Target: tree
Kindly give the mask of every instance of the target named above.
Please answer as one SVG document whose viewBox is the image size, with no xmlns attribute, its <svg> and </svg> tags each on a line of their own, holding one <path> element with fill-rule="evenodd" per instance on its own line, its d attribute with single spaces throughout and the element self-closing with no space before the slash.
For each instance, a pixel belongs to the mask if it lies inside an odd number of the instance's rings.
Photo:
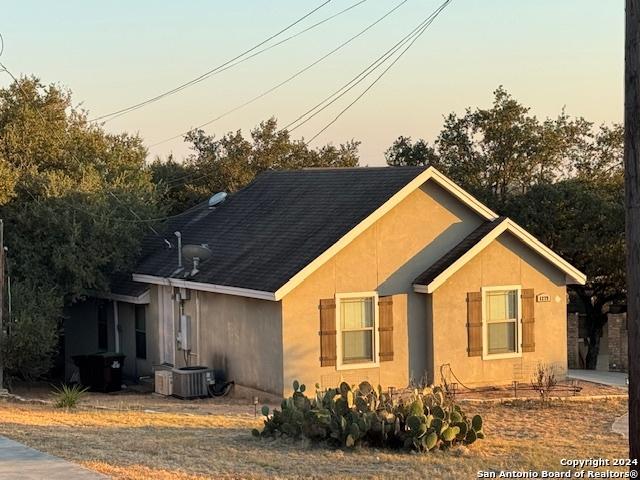
<svg viewBox="0 0 640 480">
<path fill-rule="evenodd" d="M 557 183 L 536 185 L 523 194 L 512 198 L 502 211 L 525 227 L 545 244 L 582 270 L 587 276 L 587 284 L 583 286 L 573 285 L 570 291 L 585 309 L 588 329 L 586 366 L 590 369 L 596 368 L 602 330 L 607 321 L 606 307 L 613 302 L 624 302 L 626 294 L 625 274 L 624 209 L 624 194 L 622 177 L 618 176 L 611 179 L 601 179 L 597 182 L 580 178 L 564 180 Z"/>
<path fill-rule="evenodd" d="M 85 114 L 72 106 L 70 93 L 54 85 L 45 86 L 36 78 L 22 78 L 0 92 L 0 175 L 10 180 L 0 183 L 0 215 L 5 221 L 5 242 L 9 249 L 14 305 L 12 322 L 8 324 L 8 334 L 2 340 L 3 358 L 13 360 L 8 366 L 10 376 L 34 377 L 47 370 L 57 345 L 57 330 L 62 318 L 62 308 L 95 291 L 108 291 L 110 274 L 129 268 L 135 259 L 141 238 L 146 232 L 146 225 L 136 220 L 131 211 L 142 217 L 150 218 L 158 215 L 154 186 L 144 163 L 146 152 L 139 137 L 107 134 L 99 127 L 88 124 Z"/>
<path fill-rule="evenodd" d="M 202 175 L 191 163 L 185 162 L 179 162 L 174 159 L 173 155 L 169 155 L 167 159 L 163 160 L 158 157 L 148 166 L 151 173 L 152 180 L 157 187 L 158 199 L 161 204 L 169 215 L 175 215 L 195 205 L 203 199 L 202 194 L 194 189 L 192 182 L 197 182 L 199 177 Z"/>
<path fill-rule="evenodd" d="M 467 109 L 463 117 L 451 112 L 445 119 L 443 128 L 432 147 L 422 139 L 413 144 L 406 138 L 401 136 L 387 152 L 387 163 L 391 165 L 413 165 L 418 164 L 435 166 L 489 205 L 499 209 L 511 196 L 526 192 L 531 186 L 563 178 L 570 165 L 573 152 L 580 142 L 587 142 L 593 125 L 583 119 L 571 119 L 563 112 L 555 119 L 548 119 L 542 122 L 529 113 L 529 108 L 522 105 L 500 86 L 494 93 L 494 102 L 490 109 Z"/>
<path fill-rule="evenodd" d="M 439 159 L 437 154 L 435 148 L 422 139 L 412 142 L 411 137 L 400 136 L 385 153 L 385 156 L 388 166 L 439 166 Z"/>
<path fill-rule="evenodd" d="M 219 139 L 200 130 L 190 132 L 184 139 L 192 144 L 193 153 L 183 164 L 179 164 L 172 159 L 163 162 L 156 160 L 151 167 L 155 179 L 162 190 L 173 212 L 185 209 L 219 191 L 234 192 L 251 182 L 256 175 L 263 171 L 271 169 L 295 169 L 315 167 L 354 167 L 358 165 L 358 142 L 352 141 L 337 146 L 329 145 L 314 149 L 310 148 L 304 141 L 291 139 L 288 131 L 278 129 L 276 120 L 272 118 L 261 123 L 250 132 L 250 138 L 246 139 L 241 130 L 227 133 Z"/>
<path fill-rule="evenodd" d="M 467 109 L 462 117 L 452 113 L 445 118 L 443 128 L 432 146 L 422 139 L 414 143 L 407 137 L 399 137 L 386 153 L 388 165 L 434 165 L 495 210 L 510 216 L 586 273 L 589 280 L 586 286 L 571 287 L 572 294 L 585 308 L 589 333 L 587 365 L 594 369 L 598 354 L 600 334 L 607 319 L 606 314 L 610 302 L 623 301 L 626 292 L 624 266 L 624 219 L 622 173 L 623 129 L 621 125 L 602 125 L 597 128 L 583 118 L 571 118 L 563 111 L 554 119 L 539 120 L 530 114 L 530 109 L 520 104 L 501 87 L 494 92 L 493 105 L 487 109 Z"/>
</svg>

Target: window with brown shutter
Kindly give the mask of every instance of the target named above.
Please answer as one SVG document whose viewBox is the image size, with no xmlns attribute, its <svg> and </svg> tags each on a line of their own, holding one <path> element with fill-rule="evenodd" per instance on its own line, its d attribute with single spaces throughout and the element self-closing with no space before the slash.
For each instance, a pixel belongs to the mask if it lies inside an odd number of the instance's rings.
<svg viewBox="0 0 640 480">
<path fill-rule="evenodd" d="M 393 301 L 392 296 L 388 296 L 384 297 L 380 297 L 378 302 L 379 310 L 379 328 L 378 328 L 380 337 L 379 339 L 380 349 L 379 358 L 381 362 L 393 360 L 394 355 L 393 348 Z"/>
<path fill-rule="evenodd" d="M 335 301 L 332 297 L 331 299 L 321 299 L 319 304 L 320 320 L 320 360 L 321 366 L 335 366 L 337 357 L 336 354 L 336 305 Z"/>
<path fill-rule="evenodd" d="M 534 331 L 535 323 L 534 308 L 535 302 L 534 289 L 521 289 L 521 296 L 522 320 L 522 352 L 531 352 L 535 351 L 535 335 Z"/>
<path fill-rule="evenodd" d="M 482 356 L 483 350 L 483 338 L 482 334 L 483 330 L 482 319 L 482 292 L 467 292 L 467 318 L 468 340 L 468 356 Z"/>
</svg>

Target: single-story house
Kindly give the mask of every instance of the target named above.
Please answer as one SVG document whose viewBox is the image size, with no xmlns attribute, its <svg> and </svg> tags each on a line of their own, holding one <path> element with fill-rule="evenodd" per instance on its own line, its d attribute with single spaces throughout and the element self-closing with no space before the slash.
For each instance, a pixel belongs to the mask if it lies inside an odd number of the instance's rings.
<svg viewBox="0 0 640 480">
<path fill-rule="evenodd" d="M 107 324 L 106 349 L 118 349 L 135 358 L 142 349 L 145 356 L 128 365 L 128 373 L 151 374 L 154 364 L 205 365 L 223 372 L 238 385 L 280 396 L 289 394 L 294 378 L 310 386 L 332 387 L 344 380 L 351 383 L 367 380 L 375 385 L 404 387 L 413 379 L 440 382 L 440 366 L 448 364 L 460 381 L 469 386 L 529 381 L 538 363 L 553 364 L 561 377 L 567 366 L 566 284 L 584 284 L 586 276 L 508 218 L 501 217 L 432 167 L 396 167 L 267 171 L 219 204 L 204 203 L 170 220 L 165 235 L 147 238 L 142 258 L 122 289 L 103 302 L 103 320 L 96 314 L 95 325 L 84 327 L 100 333 L 100 322 Z"/>
</svg>

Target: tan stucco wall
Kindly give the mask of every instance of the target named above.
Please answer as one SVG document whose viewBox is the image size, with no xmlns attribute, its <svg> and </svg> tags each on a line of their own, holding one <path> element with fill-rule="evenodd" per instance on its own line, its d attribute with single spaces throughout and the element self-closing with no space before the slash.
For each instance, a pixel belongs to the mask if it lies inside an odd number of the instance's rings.
<svg viewBox="0 0 640 480">
<path fill-rule="evenodd" d="M 161 287 L 154 285 L 149 285 L 150 301 L 147 307 L 146 315 L 147 323 L 147 357 L 152 366 L 162 363 L 161 352 L 160 350 L 161 334 L 159 314 L 159 296 L 161 289 Z"/>
<path fill-rule="evenodd" d="M 282 393 L 282 346 L 281 303 L 277 302 L 191 290 L 189 300 L 184 302 L 184 313 L 191 316 L 191 340 L 192 344 L 191 364 L 203 365 L 225 372 L 228 380 L 232 380 L 241 385 L 273 393 Z M 181 366 L 185 364 L 182 350 L 176 350 L 176 365 Z M 176 332 L 179 325 L 176 320 Z M 199 302 L 199 313 L 197 306 Z"/>
<path fill-rule="evenodd" d="M 435 382 L 440 382 L 439 365 L 449 363 L 454 373 L 464 385 L 497 384 L 508 384 L 515 380 L 529 382 L 539 362 L 555 365 L 559 377 L 566 373 L 567 363 L 566 340 L 566 292 L 564 275 L 507 233 L 490 244 L 479 254 L 451 277 L 431 295 L 435 350 L 433 362 L 436 368 Z M 498 286 L 503 285 L 519 285 L 523 288 L 533 288 L 535 295 L 545 293 L 550 295 L 552 302 L 534 303 L 535 327 L 535 352 L 523 353 L 519 358 L 485 360 L 480 357 L 468 357 L 467 352 L 467 292 L 480 291 L 481 287 Z"/>
<path fill-rule="evenodd" d="M 425 295 L 413 293 L 412 281 L 430 265 L 481 223 L 480 218 L 435 184 L 429 182 L 410 195 L 305 280 L 282 300 L 283 311 L 284 379 L 285 394 L 290 393 L 292 380 L 297 379 L 312 389 L 317 381 L 324 387 L 334 386 L 342 379 L 354 383 L 366 379 L 375 385 L 405 387 L 411 376 L 419 380 L 429 366 L 427 310 Z M 348 293 L 377 291 L 380 296 L 394 295 L 394 361 L 382 362 L 378 368 L 345 370 L 320 366 L 319 316 L 318 305 L 320 299 L 334 297 L 336 293 Z"/>
</svg>

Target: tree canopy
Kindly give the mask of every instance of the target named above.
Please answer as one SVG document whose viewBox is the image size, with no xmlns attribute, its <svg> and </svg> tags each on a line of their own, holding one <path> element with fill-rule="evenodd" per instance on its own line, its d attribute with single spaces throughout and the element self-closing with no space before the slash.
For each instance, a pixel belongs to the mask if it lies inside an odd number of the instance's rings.
<svg viewBox="0 0 640 480">
<path fill-rule="evenodd" d="M 48 369 L 48 362 L 33 359 L 50 359 L 57 345 L 57 327 L 62 317 L 63 307 L 94 291 L 108 291 L 110 274 L 128 269 L 136 257 L 141 237 L 148 231 L 144 222 L 133 221 L 132 209 L 141 218 L 158 216 L 154 185 L 145 164 L 146 150 L 137 136 L 108 134 L 101 127 L 88 124 L 85 113 L 72 106 L 71 93 L 55 85 L 44 85 L 36 77 L 20 79 L 5 89 L 0 89 L 0 214 L 5 223 L 5 243 L 8 248 L 8 266 L 13 288 L 14 314 L 2 344 L 4 363 L 10 374 L 37 375 Z"/>
<path fill-rule="evenodd" d="M 452 113 L 445 117 L 444 127 L 433 143 L 420 139 L 414 142 L 408 137 L 399 137 L 386 152 L 387 164 L 392 165 L 433 165 L 500 213 L 511 217 L 546 244 L 584 272 L 588 278 L 587 286 L 572 286 L 572 293 L 587 313 L 589 329 L 587 366 L 595 368 L 601 330 L 606 321 L 606 309 L 611 302 L 623 302 L 626 294 L 624 263 L 624 202 L 622 174 L 623 130 L 621 125 L 597 126 L 582 118 L 571 118 L 563 111 L 554 119 L 540 120 L 501 87 L 494 92 L 493 105 L 489 108 L 467 109 L 463 116 Z"/>
<path fill-rule="evenodd" d="M 493 105 L 489 108 L 467 109 L 463 116 L 452 113 L 445 117 L 444 126 L 433 143 L 420 139 L 415 142 L 409 137 L 399 137 L 385 153 L 388 165 L 433 165 L 494 208 L 500 209 L 513 196 L 527 192 L 532 186 L 552 183 L 569 178 L 610 178 L 619 174 L 622 164 L 622 129 L 620 125 L 594 127 L 593 123 L 581 118 L 572 118 L 563 111 L 556 118 L 541 120 L 530 114 L 530 108 L 524 106 L 511 96 L 504 88 L 500 87 L 494 93 Z"/>
<path fill-rule="evenodd" d="M 182 164 L 170 157 L 166 160 L 157 159 L 150 165 L 154 180 L 164 192 L 163 198 L 172 213 L 176 213 L 206 198 L 218 191 L 236 191 L 251 182 L 256 175 L 263 171 L 271 169 L 295 169 L 315 167 L 354 167 L 358 165 L 358 150 L 359 142 L 351 141 L 338 146 L 328 145 L 317 148 L 310 148 L 304 141 L 292 139 L 287 130 L 278 130 L 275 117 L 261 123 L 251 131 L 247 139 L 241 130 L 230 132 L 217 139 L 201 130 L 191 131 L 184 140 L 191 143 L 193 152 Z"/>
</svg>

